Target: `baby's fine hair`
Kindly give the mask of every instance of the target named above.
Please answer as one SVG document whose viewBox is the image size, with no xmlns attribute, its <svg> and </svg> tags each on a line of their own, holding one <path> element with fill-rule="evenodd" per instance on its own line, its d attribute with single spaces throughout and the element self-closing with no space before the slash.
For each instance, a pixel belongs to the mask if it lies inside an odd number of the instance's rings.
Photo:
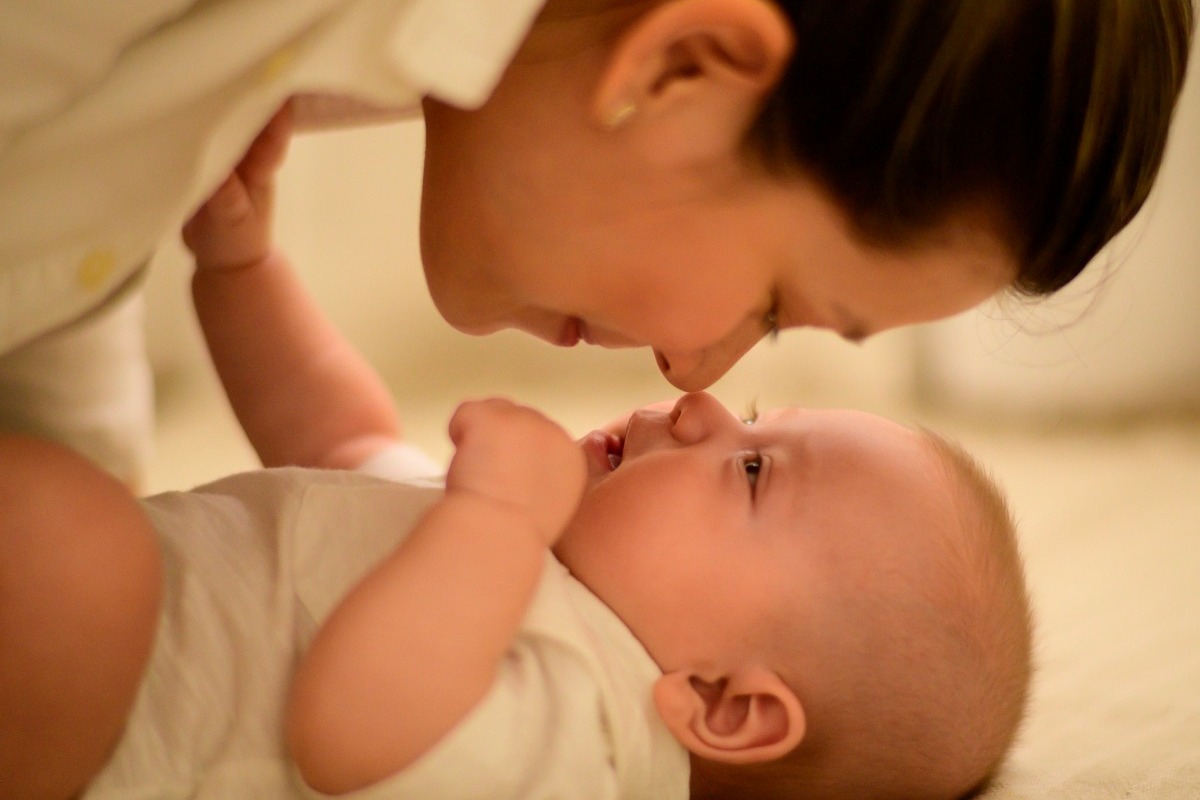
<svg viewBox="0 0 1200 800">
<path fill-rule="evenodd" d="M 693 762 L 701 780 L 693 782 L 693 800 L 954 800 L 972 795 L 991 780 L 1007 756 L 1025 715 L 1032 674 L 1032 619 L 1014 521 L 1001 491 L 981 465 L 957 444 L 925 429 L 932 467 L 949 479 L 944 504 L 947 529 L 934 531 L 946 544 L 930 564 L 929 579 L 916 586 L 910 574 L 880 586 L 852 587 L 839 604 L 836 623 L 851 635 L 832 634 L 840 655 L 831 662 L 845 665 L 830 685 L 837 687 L 833 697 L 806 697 L 803 682 L 792 686 L 806 708 L 809 728 L 797 749 L 774 762 L 732 768 Z M 821 669 L 818 652 L 799 653 L 809 669 Z"/>
<path fill-rule="evenodd" d="M 777 90 L 769 97 L 747 144 L 774 168 L 800 169 L 823 185 L 865 241 L 883 246 L 909 245 L 963 207 L 990 214 L 1020 267 L 1013 288 L 1022 294 L 1045 295 L 1064 287 L 1141 208 L 1157 175 L 1177 99 L 1183 83 L 1194 22 L 1192 0 L 775 0 L 794 28 L 795 52 Z"/>
</svg>

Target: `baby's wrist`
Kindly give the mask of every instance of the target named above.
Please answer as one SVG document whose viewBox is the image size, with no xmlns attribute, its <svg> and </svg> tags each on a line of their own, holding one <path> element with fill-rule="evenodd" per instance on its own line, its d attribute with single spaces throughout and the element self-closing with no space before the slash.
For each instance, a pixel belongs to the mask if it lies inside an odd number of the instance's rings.
<svg viewBox="0 0 1200 800">
<path fill-rule="evenodd" d="M 457 505 L 464 511 L 475 515 L 481 522 L 479 527 L 497 531 L 507 531 L 509 535 L 523 535 L 540 548 L 548 548 L 557 538 L 560 531 L 548 529 L 531 507 L 487 492 L 467 487 L 448 487 L 443 502 Z"/>
<path fill-rule="evenodd" d="M 274 247 L 269 247 L 261 253 L 244 258 L 230 259 L 215 259 L 209 260 L 198 257 L 195 260 L 195 270 L 197 274 L 227 274 L 244 272 L 248 270 L 267 267 L 283 258 L 282 254 Z"/>
</svg>

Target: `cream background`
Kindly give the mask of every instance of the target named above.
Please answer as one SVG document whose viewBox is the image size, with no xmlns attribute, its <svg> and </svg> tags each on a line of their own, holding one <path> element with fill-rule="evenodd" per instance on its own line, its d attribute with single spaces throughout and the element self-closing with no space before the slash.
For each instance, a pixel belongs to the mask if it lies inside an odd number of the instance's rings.
<svg viewBox="0 0 1200 800">
<path fill-rule="evenodd" d="M 1194 59 L 1174 123 L 1160 178 L 1142 213 L 1073 285 L 1050 301 L 988 309 L 922 331 L 918 350 L 921 385 L 929 398 L 995 415 L 1105 417 L 1169 410 L 1194 412 L 1200 405 L 1200 315 L 1195 311 L 1200 290 L 1200 59 Z"/>
</svg>

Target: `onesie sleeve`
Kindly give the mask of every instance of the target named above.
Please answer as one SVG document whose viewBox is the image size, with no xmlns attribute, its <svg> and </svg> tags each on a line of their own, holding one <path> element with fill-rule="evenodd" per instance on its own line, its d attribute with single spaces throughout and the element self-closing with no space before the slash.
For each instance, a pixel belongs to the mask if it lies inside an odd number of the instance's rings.
<svg viewBox="0 0 1200 800">
<path fill-rule="evenodd" d="M 435 462 L 423 451 L 410 443 L 398 441 L 370 457 L 354 470 L 359 473 L 394 481 L 410 481 L 422 479 L 436 480 L 445 474 L 445 468 Z"/>
</svg>

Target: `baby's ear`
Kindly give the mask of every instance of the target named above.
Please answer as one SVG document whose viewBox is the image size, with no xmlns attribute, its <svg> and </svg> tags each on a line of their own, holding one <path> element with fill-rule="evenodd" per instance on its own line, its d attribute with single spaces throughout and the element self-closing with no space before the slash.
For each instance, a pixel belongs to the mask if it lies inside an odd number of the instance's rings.
<svg viewBox="0 0 1200 800">
<path fill-rule="evenodd" d="M 678 741 L 695 755 L 714 761 L 733 764 L 746 764 L 774 760 L 793 750 L 804 737 L 806 726 L 805 714 L 797 696 L 775 672 L 759 666 L 744 667 L 729 675 L 707 679 L 694 673 L 679 671 L 664 675 L 655 683 L 653 696 L 660 715 Z"/>
</svg>

